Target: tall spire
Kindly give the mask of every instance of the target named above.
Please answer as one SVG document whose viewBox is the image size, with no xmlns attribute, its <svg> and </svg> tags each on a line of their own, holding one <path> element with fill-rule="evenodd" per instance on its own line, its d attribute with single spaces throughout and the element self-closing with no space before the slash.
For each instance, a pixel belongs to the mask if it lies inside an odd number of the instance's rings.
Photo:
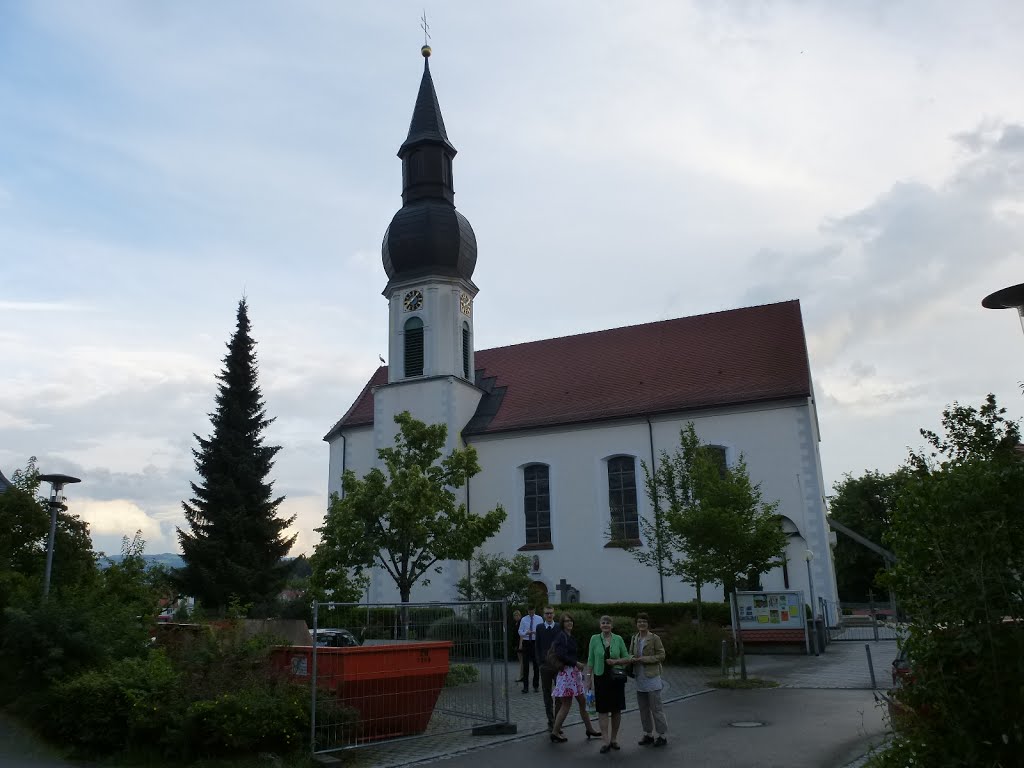
<svg viewBox="0 0 1024 768">
<path fill-rule="evenodd" d="M 399 152 L 399 158 L 413 146 L 422 142 L 430 141 L 443 143 L 454 155 L 456 151 L 449 141 L 438 101 L 429 68 L 430 47 L 425 45 L 422 49 L 424 60 L 424 69 L 419 90 L 410 124 L 408 135 Z"/>
<path fill-rule="evenodd" d="M 453 159 L 457 152 L 448 139 L 429 68 L 430 47 L 425 44 L 421 50 L 424 60 L 424 69 L 407 137 L 397 153 L 402 162 L 402 208 L 395 215 L 385 236 L 382 251 L 383 262 L 390 281 L 427 274 L 457 276 L 469 281 L 475 268 L 477 245 L 470 223 L 454 208 Z"/>
</svg>

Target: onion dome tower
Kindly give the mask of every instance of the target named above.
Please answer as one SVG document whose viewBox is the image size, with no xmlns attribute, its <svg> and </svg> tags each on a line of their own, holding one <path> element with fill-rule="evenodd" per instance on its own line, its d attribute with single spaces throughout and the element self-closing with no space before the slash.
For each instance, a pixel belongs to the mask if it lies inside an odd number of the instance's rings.
<svg viewBox="0 0 1024 768">
<path fill-rule="evenodd" d="M 389 280 L 383 292 L 389 301 L 389 383 L 430 376 L 455 376 L 473 382 L 473 347 L 472 304 L 478 290 L 472 281 L 477 255 L 476 237 L 468 220 L 455 209 L 452 165 L 457 151 L 448 138 L 429 67 L 430 47 L 425 44 L 421 50 L 424 60 L 424 69 L 407 137 L 397 153 L 402 162 L 402 208 L 394 215 L 382 242 L 382 262 Z"/>
</svg>

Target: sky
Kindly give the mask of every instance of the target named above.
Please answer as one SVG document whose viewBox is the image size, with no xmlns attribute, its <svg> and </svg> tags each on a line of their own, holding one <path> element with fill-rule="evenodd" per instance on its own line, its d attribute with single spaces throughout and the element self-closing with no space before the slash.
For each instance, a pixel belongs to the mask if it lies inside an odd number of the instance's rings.
<svg viewBox="0 0 1024 768">
<path fill-rule="evenodd" d="M 478 235 L 476 345 L 482 348 L 790 299 L 801 301 L 818 408 L 824 481 L 896 468 L 952 401 L 977 405 L 992 391 L 1015 419 L 1024 413 L 1024 337 L 1014 312 L 982 309 L 987 293 L 1024 281 L 1024 7 L 1020 2 L 594 2 L 498 4 L 450 0 L 429 5 L 431 69 L 455 158 L 456 203 Z M 193 433 L 208 436 L 216 383 L 240 298 L 247 297 L 270 427 L 266 441 L 282 447 L 271 477 L 299 536 L 293 553 L 312 551 L 327 502 L 328 448 L 321 438 L 353 401 L 387 350 L 387 310 L 379 244 L 401 200 L 400 145 L 405 138 L 422 71 L 422 2 L 223 0 L 219 2 L 40 1 L 0 4 L 0 466 L 8 477 L 34 454 L 42 470 L 81 477 L 68 491 L 69 508 L 90 523 L 96 549 L 117 553 L 122 536 L 140 530 L 150 553 L 176 551 L 182 501 L 191 497 Z"/>
</svg>

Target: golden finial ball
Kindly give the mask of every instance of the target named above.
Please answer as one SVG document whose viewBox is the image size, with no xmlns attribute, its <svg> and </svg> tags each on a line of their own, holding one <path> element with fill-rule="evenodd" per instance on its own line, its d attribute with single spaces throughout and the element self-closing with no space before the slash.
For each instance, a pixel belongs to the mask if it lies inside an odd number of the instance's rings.
<svg viewBox="0 0 1024 768">
<path fill-rule="evenodd" d="M 421 53 L 424 58 L 430 57 L 431 53 L 431 49 L 429 45 L 424 45 L 421 49 Z"/>
</svg>

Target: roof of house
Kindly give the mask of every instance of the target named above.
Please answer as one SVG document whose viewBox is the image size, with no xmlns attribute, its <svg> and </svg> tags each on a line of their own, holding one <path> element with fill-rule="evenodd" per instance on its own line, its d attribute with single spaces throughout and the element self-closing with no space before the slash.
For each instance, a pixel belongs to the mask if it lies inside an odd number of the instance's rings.
<svg viewBox="0 0 1024 768">
<path fill-rule="evenodd" d="M 9 480 L 3 475 L 2 471 L 0 471 L 0 493 L 5 492 L 9 487 L 13 487 Z"/>
<path fill-rule="evenodd" d="M 476 351 L 476 383 L 485 391 L 476 414 L 462 432 L 467 435 L 569 424 L 810 396 L 811 378 L 799 302 L 794 300 Z M 387 366 L 381 366 L 325 439 L 346 428 L 373 424 L 373 389 L 387 383 Z"/>
</svg>

